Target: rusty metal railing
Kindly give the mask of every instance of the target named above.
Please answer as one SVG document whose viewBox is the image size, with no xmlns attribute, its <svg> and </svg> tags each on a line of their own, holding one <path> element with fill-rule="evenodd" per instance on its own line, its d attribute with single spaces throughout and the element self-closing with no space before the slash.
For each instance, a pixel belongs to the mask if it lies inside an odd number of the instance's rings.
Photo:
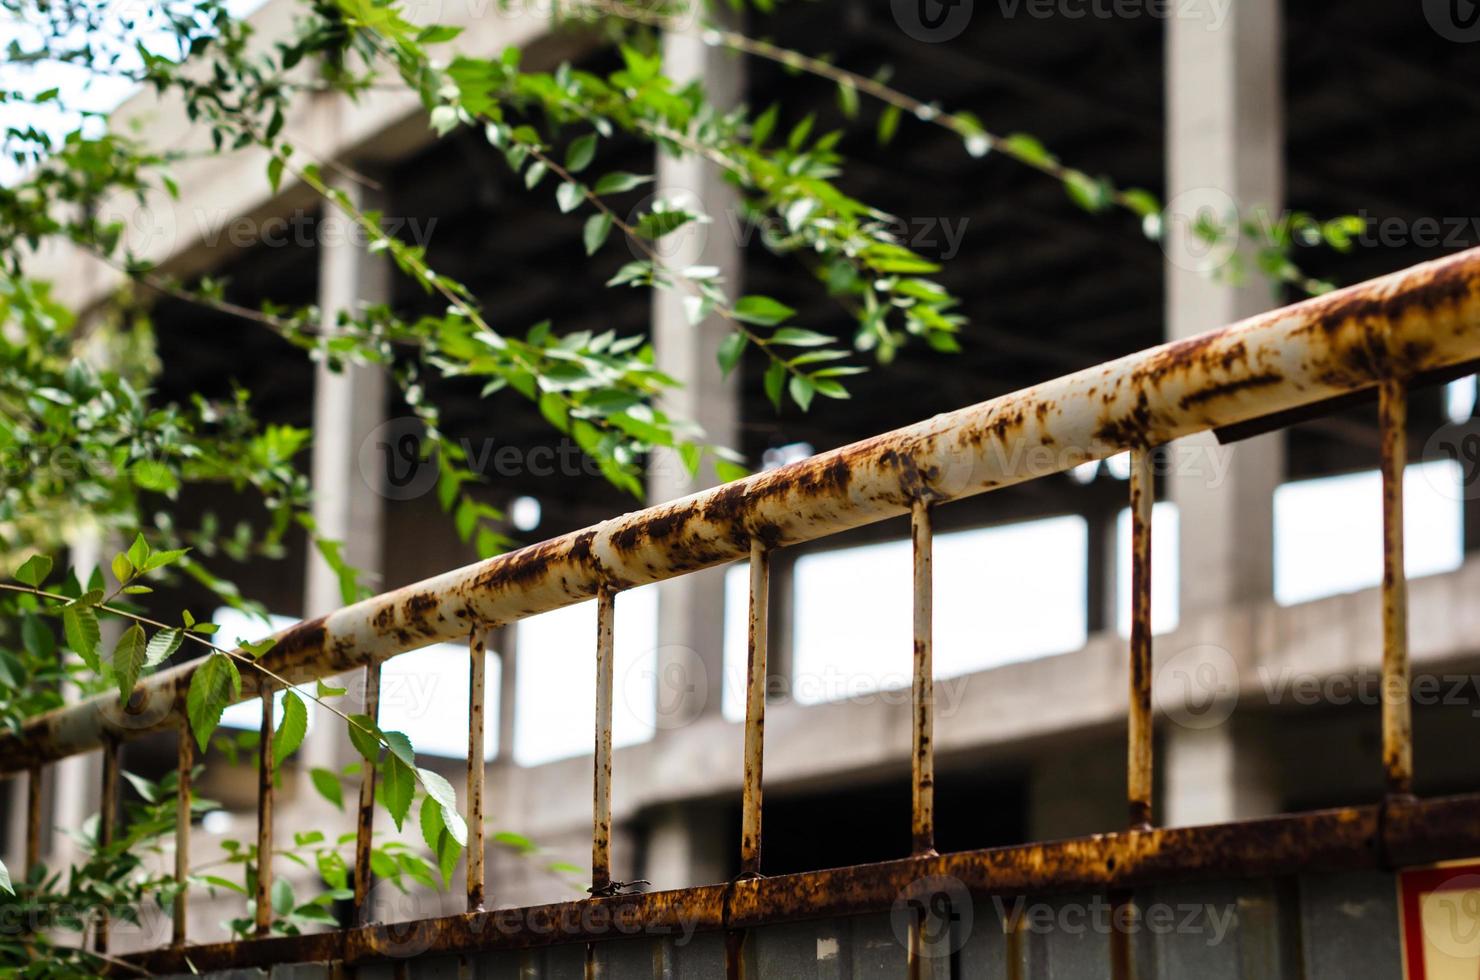
<svg viewBox="0 0 1480 980">
<path fill-rule="evenodd" d="M 294 961 L 365 962 L 397 943 L 450 952 L 599 940 L 618 915 L 639 929 L 694 928 L 725 931 L 732 975 L 744 973 L 744 930 L 782 920 L 885 909 L 922 879 L 948 874 L 974 892 L 1008 894 L 1082 888 L 1112 892 L 1166 879 L 1403 864 L 1480 850 L 1480 795 L 1419 801 L 1413 797 L 1402 523 L 1407 389 L 1480 362 L 1480 250 L 1474 250 L 1134 355 L 686 498 L 622 517 L 361 602 L 281 632 L 266 659 L 274 672 L 293 684 L 363 667 L 369 715 L 374 716 L 382 661 L 433 642 L 469 638 L 471 680 L 467 801 L 470 842 L 467 913 L 393 925 L 367 924 L 373 773 L 362 778 L 354 876 L 355 929 L 187 947 L 181 890 L 172 946 L 135 956 L 150 969 L 204 969 Z M 1153 827 L 1151 563 L 1152 450 L 1174 439 L 1214 428 L 1252 424 L 1373 387 L 1379 391 L 1385 544 L 1382 592 L 1383 755 L 1389 794 L 1375 804 L 1196 828 Z M 1123 451 L 1131 452 L 1132 610 L 1128 675 L 1128 828 L 1087 838 L 939 855 L 935 852 L 932 662 L 932 514 L 949 501 L 1051 474 Z M 904 513 L 911 514 L 913 558 L 912 854 L 895 862 L 762 878 L 762 778 L 770 561 L 775 550 Z M 726 884 L 625 895 L 611 875 L 612 683 L 615 598 L 622 590 L 742 559 L 750 564 L 749 638 L 739 878 Z M 485 911 L 482 831 L 482 631 L 594 597 L 597 610 L 591 899 L 518 910 Z M 31 720 L 19 735 L 0 738 L 0 773 L 30 773 L 26 860 L 39 855 L 41 766 L 72 754 L 104 749 L 104 835 L 116 809 L 119 742 L 173 726 L 180 734 L 180 839 L 187 838 L 190 748 L 183 704 L 195 664 L 185 664 L 142 681 L 132 702 L 150 708 L 128 725 L 117 725 L 113 698 L 101 696 Z M 273 783 L 269 712 L 272 688 L 247 675 L 242 695 L 264 701 L 258 818 L 260 853 L 271 853 Z M 265 868 L 258 875 L 258 933 L 265 932 L 270 882 Z M 918 924 L 909 937 L 912 974 L 919 968 Z M 185 881 L 188 847 L 180 846 L 175 872 Z"/>
</svg>

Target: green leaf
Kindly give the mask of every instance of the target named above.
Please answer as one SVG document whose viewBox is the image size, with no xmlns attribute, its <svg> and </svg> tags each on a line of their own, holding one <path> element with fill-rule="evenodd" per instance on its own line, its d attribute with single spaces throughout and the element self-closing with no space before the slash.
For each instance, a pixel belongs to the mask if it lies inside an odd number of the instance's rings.
<svg viewBox="0 0 1480 980">
<path fill-rule="evenodd" d="M 595 184 L 593 191 L 597 196 L 624 192 L 635 188 L 653 180 L 652 176 L 638 175 L 623 171 L 616 171 L 602 176 Z"/>
<path fill-rule="evenodd" d="M 305 736 L 307 728 L 307 710 L 301 698 L 292 690 L 284 692 L 283 705 L 283 716 L 273 740 L 273 753 L 275 765 L 279 765 L 300 746 Z"/>
<path fill-rule="evenodd" d="M 431 770 L 423 768 L 416 771 L 426 789 L 427 794 L 438 801 L 442 806 L 455 810 L 457 806 L 456 793 L 450 783 L 442 776 Z"/>
<path fill-rule="evenodd" d="M 55 637 L 51 629 L 40 617 L 33 614 L 25 614 L 21 621 L 22 642 L 25 649 L 35 657 L 49 660 L 55 655 L 56 647 Z"/>
<path fill-rule="evenodd" d="M 526 189 L 533 190 L 548 172 L 548 167 L 546 163 L 542 161 L 535 161 L 526 171 L 524 175 L 524 181 Z"/>
<path fill-rule="evenodd" d="M 439 870 L 442 876 L 444 885 L 449 884 L 461 850 L 444 822 L 444 809 L 429 796 L 424 798 L 420 812 L 420 825 L 424 839 L 428 847 L 436 857 Z"/>
<path fill-rule="evenodd" d="M 743 297 L 736 303 L 732 311 L 735 317 L 744 322 L 766 326 L 776 326 L 796 314 L 794 309 L 767 296 L 752 295 Z"/>
<path fill-rule="evenodd" d="M 122 634 L 114 650 L 112 657 L 112 666 L 119 691 L 121 700 L 126 701 L 134 688 L 145 662 L 146 654 L 146 639 L 143 627 L 135 623 Z"/>
<path fill-rule="evenodd" d="M 381 771 L 381 784 L 383 802 L 399 831 L 410 808 L 415 789 L 415 770 L 395 755 L 388 755 Z"/>
<path fill-rule="evenodd" d="M 233 661 L 225 654 L 214 652 L 194 671 L 187 697 L 187 714 L 201 751 L 205 750 L 225 708 L 241 695 L 240 675 Z"/>
<path fill-rule="evenodd" d="M 1095 179 L 1079 171 L 1071 170 L 1064 175 L 1066 191 L 1074 202 L 1088 212 L 1095 213 L 1103 211 L 1109 204 L 1112 198 L 1111 188 L 1106 181 Z"/>
<path fill-rule="evenodd" d="M 16 571 L 13 576 L 19 581 L 34 588 L 39 588 L 49 575 L 53 565 L 52 559 L 46 555 L 37 553 L 30 556 Z"/>
<path fill-rule="evenodd" d="M 125 553 L 117 553 L 111 561 L 111 569 L 116 579 L 121 583 L 128 581 L 133 576 L 133 566 Z"/>
<path fill-rule="evenodd" d="M 324 680 L 321 679 L 316 682 L 316 695 L 321 698 L 340 696 L 347 693 L 347 689 L 343 687 L 338 687 L 327 684 Z"/>
<path fill-rule="evenodd" d="M 352 714 L 347 724 L 349 739 L 367 762 L 375 763 L 380 753 L 380 731 L 373 718 L 366 714 Z"/>
<path fill-rule="evenodd" d="M 1057 161 L 1038 139 L 1026 133 L 1016 133 L 1005 138 L 1000 145 L 1012 155 L 1024 162 L 1039 166 L 1051 166 Z"/>
<path fill-rule="evenodd" d="M 62 612 L 63 628 L 67 645 L 79 655 L 92 671 L 98 672 L 101 667 L 97 652 L 101 641 L 100 627 L 94 609 L 87 605 L 65 607 Z"/>
<path fill-rule="evenodd" d="M 786 368 L 782 362 L 774 361 L 769 366 L 764 378 L 764 387 L 768 398 L 778 412 L 781 407 L 781 395 L 786 379 Z"/>
<path fill-rule="evenodd" d="M 893 139 L 897 132 L 902 113 L 901 108 L 895 105 L 889 105 L 884 110 L 879 119 L 877 133 L 877 138 L 880 145 L 888 145 Z"/>
<path fill-rule="evenodd" d="M 291 885 L 286 878 L 278 876 L 274 878 L 271 888 L 271 903 L 274 913 L 279 916 L 289 915 L 294 909 L 294 895 Z"/>
<path fill-rule="evenodd" d="M 14 896 L 15 893 L 8 870 L 3 862 L 4 861 L 0 861 L 0 890 Z"/>
<path fill-rule="evenodd" d="M 597 142 L 596 134 L 586 134 L 573 141 L 568 148 L 565 159 L 565 169 L 571 173 L 578 173 L 586 169 L 594 159 Z"/>
<path fill-rule="evenodd" d="M 789 391 L 793 399 L 804 412 L 808 410 L 815 392 L 815 387 L 810 379 L 802 375 L 792 375 L 789 384 Z"/>
<path fill-rule="evenodd" d="M 134 569 L 143 569 L 150 554 L 150 548 L 142 533 L 137 533 L 134 541 L 128 549 L 127 556 Z"/>
<path fill-rule="evenodd" d="M 744 333 L 732 332 L 722 341 L 718 353 L 718 360 L 723 376 L 727 377 L 734 369 L 738 363 L 748 342 L 748 338 Z"/>
<path fill-rule="evenodd" d="M 556 197 L 557 203 L 562 213 L 568 213 L 578 208 L 584 199 L 584 192 L 581 184 L 571 181 L 565 181 L 557 188 Z"/>
<path fill-rule="evenodd" d="M 384 731 L 382 735 L 391 753 L 398 758 L 408 766 L 415 768 L 415 758 L 412 744 L 409 739 L 404 733 L 397 731 Z"/>
<path fill-rule="evenodd" d="M 798 347 L 811 347 L 824 346 L 833 342 L 835 338 L 813 331 L 796 328 L 783 328 L 777 330 L 770 339 L 770 343 Z"/>
<path fill-rule="evenodd" d="M 584 225 L 583 238 L 586 254 L 591 255 L 598 251 L 608 236 L 613 224 L 612 216 L 605 212 L 600 212 L 589 217 Z"/>
<path fill-rule="evenodd" d="M 147 644 L 145 666 L 156 666 L 166 660 L 178 650 L 183 640 L 183 631 L 179 628 L 171 628 L 157 631 Z"/>
<path fill-rule="evenodd" d="M 342 789 L 339 779 L 331 770 L 316 767 L 310 770 L 310 778 L 317 792 L 337 808 L 343 811 L 343 798 Z"/>
</svg>

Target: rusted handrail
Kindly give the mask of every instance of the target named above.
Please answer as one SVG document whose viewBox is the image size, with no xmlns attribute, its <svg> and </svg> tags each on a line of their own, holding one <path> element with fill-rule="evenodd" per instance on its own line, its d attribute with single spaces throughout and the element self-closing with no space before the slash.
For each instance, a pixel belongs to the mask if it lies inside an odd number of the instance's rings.
<svg viewBox="0 0 1480 980">
<path fill-rule="evenodd" d="M 391 591 L 285 629 L 264 661 L 292 683 L 334 674 L 434 643 L 462 639 L 473 624 L 500 625 L 594 598 L 603 585 L 625 590 L 749 556 L 752 535 L 771 548 L 808 541 L 908 512 L 922 494 L 938 504 L 1062 471 L 1089 460 L 1318 403 L 1338 396 L 1480 359 L 1480 249 L 1472 249 L 1174 343 L 1166 344 L 666 504 L 655 506 Z M 96 748 L 106 733 L 125 739 L 170 726 L 181 713 L 195 663 L 160 672 L 141 682 L 128 718 L 106 694 L 38 717 L 17 734 L 0 737 L 0 774 Z M 257 694 L 256 673 L 243 676 L 243 701 Z"/>
<path fill-rule="evenodd" d="M 871 909 L 923 877 L 949 873 L 976 891 L 1102 886 L 1120 898 L 1147 873 L 1174 877 L 1255 868 L 1278 859 L 1280 870 L 1389 863 L 1402 855 L 1447 856 L 1480 845 L 1480 797 L 1414 801 L 1402 526 L 1407 390 L 1416 379 L 1480 361 L 1480 250 L 1474 250 L 1058 379 L 693 496 L 623 517 L 362 602 L 282 631 L 267 657 L 274 674 L 295 683 L 365 667 L 368 712 L 374 717 L 380 665 L 386 658 L 466 634 L 470 652 L 468 819 L 477 825 L 468 866 L 468 914 L 389 927 L 436 932 L 430 945 L 445 950 L 500 945 L 484 908 L 482 726 L 484 652 L 481 631 L 596 597 L 592 895 L 585 909 L 627 908 L 641 927 L 661 925 L 682 907 L 700 927 L 726 929 L 730 977 L 741 976 L 748 927 L 782 919 Z M 1385 568 L 1383 583 L 1383 753 L 1389 794 L 1380 806 L 1183 830 L 1154 830 L 1151 601 L 1152 451 L 1177 437 L 1258 420 L 1373 387 L 1379 388 Z M 1129 831 L 1077 841 L 938 856 L 934 849 L 934 758 L 932 672 L 932 513 L 945 502 L 1051 474 L 1128 449 L 1131 453 L 1132 591 L 1127 722 Z M 773 550 L 910 512 L 913 546 L 912 856 L 904 862 L 760 879 L 768 569 Z M 629 897 L 612 877 L 612 704 L 616 597 L 621 591 L 746 557 L 750 559 L 750 631 L 740 851 L 742 878 L 727 885 Z M 42 762 L 105 746 L 103 840 L 111 835 L 121 741 L 168 726 L 180 727 L 181 838 L 188 836 L 189 733 L 182 712 L 195 663 L 142 681 L 124 712 L 102 695 L 30 721 L 19 736 L 0 737 L 0 772 L 30 770 L 34 795 Z M 359 960 L 379 954 L 386 927 L 366 926 L 374 774 L 367 769 L 361 785 L 352 931 L 294 938 L 287 959 Z M 259 854 L 272 854 L 272 688 L 252 672 L 241 694 L 262 699 L 258 820 Z M 269 932 L 271 865 L 265 858 L 257 870 L 256 933 Z M 909 977 L 925 974 L 924 905 L 909 928 Z M 185 947 L 184 921 L 177 921 L 173 946 L 139 958 L 178 966 Z M 191 957 L 233 959 L 235 945 L 191 948 Z M 593 942 L 586 951 L 587 978 L 600 975 L 602 953 Z M 278 950 L 286 941 L 258 938 L 257 951 Z M 107 919 L 97 926 L 97 947 L 107 951 Z M 512 943 L 539 942 L 532 925 Z M 182 849 L 176 867 L 183 884 L 189 861 Z"/>
</svg>

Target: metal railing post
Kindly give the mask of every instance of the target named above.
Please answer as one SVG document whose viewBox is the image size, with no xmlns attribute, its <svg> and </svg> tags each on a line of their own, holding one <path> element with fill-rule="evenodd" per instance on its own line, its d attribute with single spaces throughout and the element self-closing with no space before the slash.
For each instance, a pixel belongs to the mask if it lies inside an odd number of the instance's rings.
<svg viewBox="0 0 1480 980">
<path fill-rule="evenodd" d="M 175 875 L 177 887 L 173 908 L 173 944 L 183 948 L 187 938 L 189 855 L 191 820 L 191 778 L 194 759 L 194 749 L 189 721 L 183 719 L 178 729 L 177 744 L 177 783 Z"/>
<path fill-rule="evenodd" d="M 373 762 L 362 759 L 360 789 L 357 809 L 356 844 L 353 885 L 354 895 L 352 903 L 353 920 L 356 925 L 368 924 L 372 914 L 369 899 L 371 880 L 371 855 L 374 817 L 376 772 Z M 378 724 L 378 715 L 381 675 L 381 664 L 377 659 L 366 664 L 363 674 L 364 692 L 363 714 Z"/>
<path fill-rule="evenodd" d="M 270 932 L 273 916 L 271 898 L 273 839 L 274 770 L 273 749 L 274 693 L 271 683 L 263 683 L 261 691 L 262 715 L 260 729 L 258 779 L 258 805 L 257 866 L 254 922 L 256 935 L 265 936 Z"/>
<path fill-rule="evenodd" d="M 486 646 L 481 632 L 476 627 L 470 632 L 469 751 L 467 766 L 468 830 L 466 879 L 468 910 L 481 912 L 485 906 L 484 798 L 485 780 L 485 766 L 484 751 Z"/>
<path fill-rule="evenodd" d="M 747 683 L 742 798 L 741 874 L 754 876 L 761 874 L 764 732 L 768 668 L 768 617 L 770 562 L 769 552 L 758 538 L 752 537 L 749 564 L 749 597 Z"/>
<path fill-rule="evenodd" d="M 1406 573 L 1405 569 L 1403 484 L 1407 450 L 1407 397 L 1405 381 L 1386 378 L 1379 387 L 1379 406 L 1384 542 L 1383 573 L 1381 595 L 1383 631 L 1382 679 L 1382 731 L 1383 759 L 1388 793 L 1397 796 L 1411 796 L 1413 771 L 1410 686 L 1411 674 L 1408 645 Z"/>
</svg>

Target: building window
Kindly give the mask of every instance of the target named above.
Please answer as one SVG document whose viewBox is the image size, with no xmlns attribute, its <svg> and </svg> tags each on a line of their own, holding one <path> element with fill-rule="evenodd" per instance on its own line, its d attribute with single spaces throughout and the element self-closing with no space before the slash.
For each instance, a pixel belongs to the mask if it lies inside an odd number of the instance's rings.
<svg viewBox="0 0 1480 980">
<path fill-rule="evenodd" d="M 1275 492 L 1274 592 L 1277 602 L 1284 606 L 1379 585 L 1382 577 L 1383 538 L 1380 474 L 1376 470 L 1283 484 Z M 1445 460 L 1407 466 L 1405 470 L 1404 497 L 1405 569 L 1411 578 L 1457 569 L 1463 561 L 1462 468 L 1455 462 Z"/>
</svg>

